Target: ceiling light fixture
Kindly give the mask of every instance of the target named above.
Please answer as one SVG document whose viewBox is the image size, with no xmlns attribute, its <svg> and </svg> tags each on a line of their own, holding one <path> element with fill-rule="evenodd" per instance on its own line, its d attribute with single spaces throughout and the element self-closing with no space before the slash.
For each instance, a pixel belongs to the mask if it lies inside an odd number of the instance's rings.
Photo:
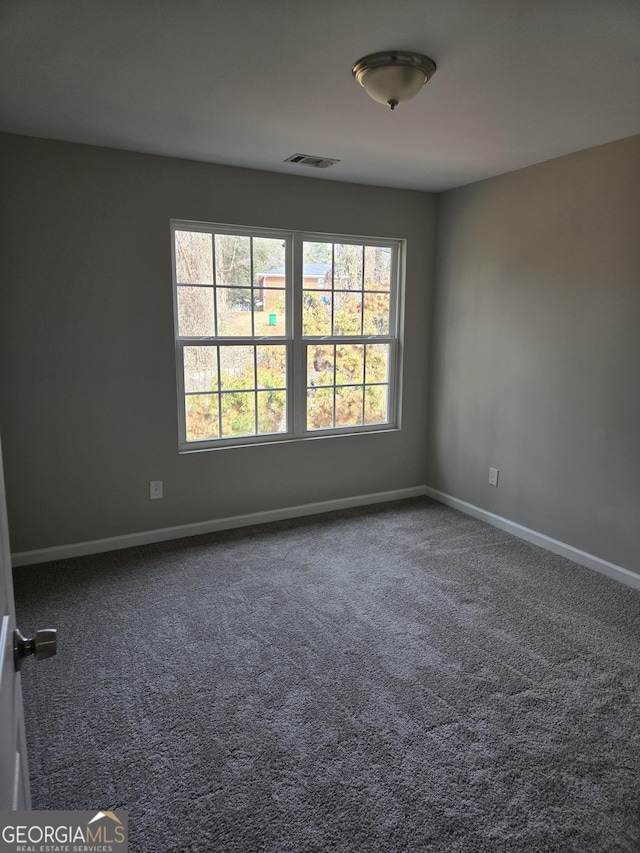
<svg viewBox="0 0 640 853">
<path fill-rule="evenodd" d="M 388 51 L 368 55 L 357 61 L 352 68 L 352 74 L 373 100 L 389 106 L 392 111 L 399 104 L 414 97 L 435 72 L 436 66 L 433 60 L 423 55 L 402 51 Z"/>
</svg>

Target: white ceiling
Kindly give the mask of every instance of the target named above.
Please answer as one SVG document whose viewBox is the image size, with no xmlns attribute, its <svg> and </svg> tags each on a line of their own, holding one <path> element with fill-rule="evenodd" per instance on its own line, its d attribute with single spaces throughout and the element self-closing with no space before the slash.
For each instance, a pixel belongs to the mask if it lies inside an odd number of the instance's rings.
<svg viewBox="0 0 640 853">
<path fill-rule="evenodd" d="M 426 190 L 447 189 L 640 132 L 640 0 L 281 0 L 0 0 L 0 130 L 335 180 Z M 423 52 L 436 61 L 437 73 L 415 99 L 391 111 L 371 100 L 351 76 L 351 65 L 364 54 L 392 49 Z M 326 171 L 281 162 L 296 152 L 341 160 Z"/>
</svg>

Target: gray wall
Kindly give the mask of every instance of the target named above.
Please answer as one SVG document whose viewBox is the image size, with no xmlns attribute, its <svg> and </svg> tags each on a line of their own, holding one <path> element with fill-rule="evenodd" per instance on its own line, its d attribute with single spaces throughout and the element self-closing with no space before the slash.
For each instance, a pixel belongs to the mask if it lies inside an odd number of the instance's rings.
<svg viewBox="0 0 640 853">
<path fill-rule="evenodd" d="M 633 137 L 449 192 L 439 197 L 436 280 L 434 300 L 428 471 L 428 485 L 635 572 L 640 572 L 640 225 L 640 137 Z M 501 469 L 498 489 L 487 485 L 489 465 Z"/>
<path fill-rule="evenodd" d="M 436 198 L 430 195 L 273 174 L 8 135 L 0 137 L 0 412 L 12 550 L 23 551 L 326 500 L 415 486 L 425 483 L 427 395 L 424 373 L 427 358 Z M 172 218 L 404 238 L 408 239 L 403 428 L 398 432 L 178 455 L 169 229 Z M 149 502 L 148 480 L 164 480 L 165 500 Z"/>
<path fill-rule="evenodd" d="M 0 409 L 12 549 L 23 551 L 308 503 L 428 484 L 436 489 L 640 573 L 636 530 L 640 516 L 640 137 L 623 140 L 443 194 L 438 199 L 437 267 L 430 368 L 429 333 L 436 204 L 432 195 L 286 176 L 0 134 Z M 408 238 L 403 428 L 400 432 L 178 455 L 169 235 L 170 218 Z M 165 500 L 149 502 L 148 480 L 164 479 Z M 499 488 L 487 485 L 489 465 L 500 468 Z"/>
</svg>

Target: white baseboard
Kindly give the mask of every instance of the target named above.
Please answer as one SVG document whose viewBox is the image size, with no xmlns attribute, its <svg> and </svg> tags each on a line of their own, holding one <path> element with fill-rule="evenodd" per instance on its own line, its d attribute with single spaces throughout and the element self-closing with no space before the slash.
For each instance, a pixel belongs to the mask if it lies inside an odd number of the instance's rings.
<svg viewBox="0 0 640 853">
<path fill-rule="evenodd" d="M 425 485 L 424 494 L 440 502 L 512 534 L 520 538 L 596 571 L 636 589 L 640 589 L 640 575 L 627 569 L 597 557 L 514 522 Z"/>
<path fill-rule="evenodd" d="M 422 496 L 426 493 L 424 485 L 407 488 L 305 504 L 298 506 L 241 515 L 171 527 L 53 547 L 12 553 L 12 565 L 16 567 L 127 548 L 142 545 L 199 535 L 218 531 L 335 511 L 344 509 Z"/>
<path fill-rule="evenodd" d="M 14 553 L 12 557 L 12 565 L 16 567 L 110 551 L 230 529 L 334 511 L 421 496 L 428 496 L 440 502 L 518 537 L 614 579 L 636 589 L 640 589 L 640 575 L 636 573 L 585 552 L 462 500 L 427 486 L 417 486 L 408 488 L 306 504 L 298 506 L 241 515 L 66 545 Z"/>
</svg>

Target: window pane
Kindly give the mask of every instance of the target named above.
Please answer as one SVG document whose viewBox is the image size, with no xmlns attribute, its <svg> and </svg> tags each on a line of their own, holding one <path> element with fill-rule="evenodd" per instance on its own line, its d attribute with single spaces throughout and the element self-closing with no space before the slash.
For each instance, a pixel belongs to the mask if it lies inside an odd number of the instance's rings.
<svg viewBox="0 0 640 853">
<path fill-rule="evenodd" d="M 364 306 L 363 333 L 371 335 L 385 335 L 389 334 L 389 315 L 390 297 L 388 293 L 365 293 L 364 298 Z"/>
<path fill-rule="evenodd" d="M 362 384 L 364 377 L 364 345 L 360 344 L 354 345 L 347 345 L 336 345 L 336 384 Z"/>
<path fill-rule="evenodd" d="M 388 376 L 389 344 L 366 344 L 366 371 L 365 382 L 369 384 L 376 382 L 388 382 Z"/>
<path fill-rule="evenodd" d="M 363 282 L 363 249 L 362 245 L 334 244 L 334 281 L 333 286 L 335 290 L 362 290 Z"/>
<path fill-rule="evenodd" d="M 220 350 L 220 382 L 222 390 L 251 389 L 255 388 L 254 360 L 254 347 L 250 346 L 222 346 Z"/>
<path fill-rule="evenodd" d="M 303 267 L 304 289 L 320 289 L 325 288 L 331 291 L 332 285 L 332 243 L 316 242 L 305 242 L 303 244 Z"/>
<path fill-rule="evenodd" d="M 307 426 L 308 430 L 331 428 L 333 427 L 334 405 L 334 395 L 333 388 L 309 388 L 307 392 Z"/>
<path fill-rule="evenodd" d="M 259 336 L 284 336 L 286 332 L 286 292 L 282 289 L 259 289 L 255 290 L 254 311 L 254 335 Z"/>
<path fill-rule="evenodd" d="M 178 286 L 177 291 L 178 315 L 178 332 L 180 337 L 200 337 L 211 336 L 215 334 L 213 318 L 213 288 L 207 287 Z"/>
<path fill-rule="evenodd" d="M 286 346 L 257 346 L 257 387 L 262 389 L 277 388 L 283 389 L 286 388 Z"/>
<path fill-rule="evenodd" d="M 225 337 L 248 336 L 253 335 L 252 324 L 252 291 L 238 288 L 216 288 L 218 329 L 218 334 Z"/>
<path fill-rule="evenodd" d="M 247 236 L 220 234 L 215 234 L 216 285 L 224 287 L 233 286 L 247 289 L 251 288 L 251 238 Z"/>
<path fill-rule="evenodd" d="M 183 348 L 184 378 L 184 389 L 186 393 L 218 390 L 217 347 L 208 347 L 188 346 Z"/>
<path fill-rule="evenodd" d="M 387 406 L 388 394 L 388 385 L 378 385 L 374 386 L 367 386 L 365 389 L 365 424 L 384 423 L 388 421 L 388 410 Z"/>
<path fill-rule="evenodd" d="M 219 438 L 218 403 L 218 394 L 202 395 L 185 396 L 186 441 L 193 441 Z"/>
<path fill-rule="evenodd" d="M 267 391 L 259 391 L 257 395 L 258 405 L 258 432 L 262 434 L 267 433 L 285 432 L 287 427 L 286 420 L 286 392 L 282 390 L 271 390 Z"/>
<path fill-rule="evenodd" d="M 254 272 L 257 285 L 266 277 L 267 281 L 263 281 L 263 285 L 284 287 L 285 281 L 285 270 L 286 248 L 284 240 L 280 238 L 273 238 L 255 237 L 253 240 Z"/>
<path fill-rule="evenodd" d="M 313 386 L 334 385 L 334 379 L 335 344 L 321 344 L 307 347 L 307 386 Z"/>
<path fill-rule="evenodd" d="M 363 389 L 361 385 L 356 387 L 340 387 L 336 389 L 336 426 L 353 426 L 363 424 Z"/>
<path fill-rule="evenodd" d="M 221 398 L 222 408 L 222 437 L 228 437 L 255 434 L 256 427 L 255 420 L 255 392 L 251 391 L 247 392 L 234 391 L 229 393 L 222 394 Z"/>
<path fill-rule="evenodd" d="M 206 284 L 213 285 L 212 237 L 210 233 L 183 231 L 175 231 L 176 278 L 177 284 Z"/>
<path fill-rule="evenodd" d="M 335 296 L 334 327 L 333 333 L 336 335 L 360 335 L 362 332 L 361 326 L 362 320 L 362 294 L 341 293 L 339 291 Z"/>
<path fill-rule="evenodd" d="M 387 247 L 366 246 L 365 249 L 365 289 L 372 290 L 382 290 L 389 291 L 391 283 L 390 279 L 391 265 L 391 249 Z"/>
<path fill-rule="evenodd" d="M 330 335 L 332 331 L 331 315 L 332 311 L 332 298 L 330 292 L 314 291 L 305 291 L 303 299 L 303 334 L 307 336 L 323 336 Z"/>
</svg>

